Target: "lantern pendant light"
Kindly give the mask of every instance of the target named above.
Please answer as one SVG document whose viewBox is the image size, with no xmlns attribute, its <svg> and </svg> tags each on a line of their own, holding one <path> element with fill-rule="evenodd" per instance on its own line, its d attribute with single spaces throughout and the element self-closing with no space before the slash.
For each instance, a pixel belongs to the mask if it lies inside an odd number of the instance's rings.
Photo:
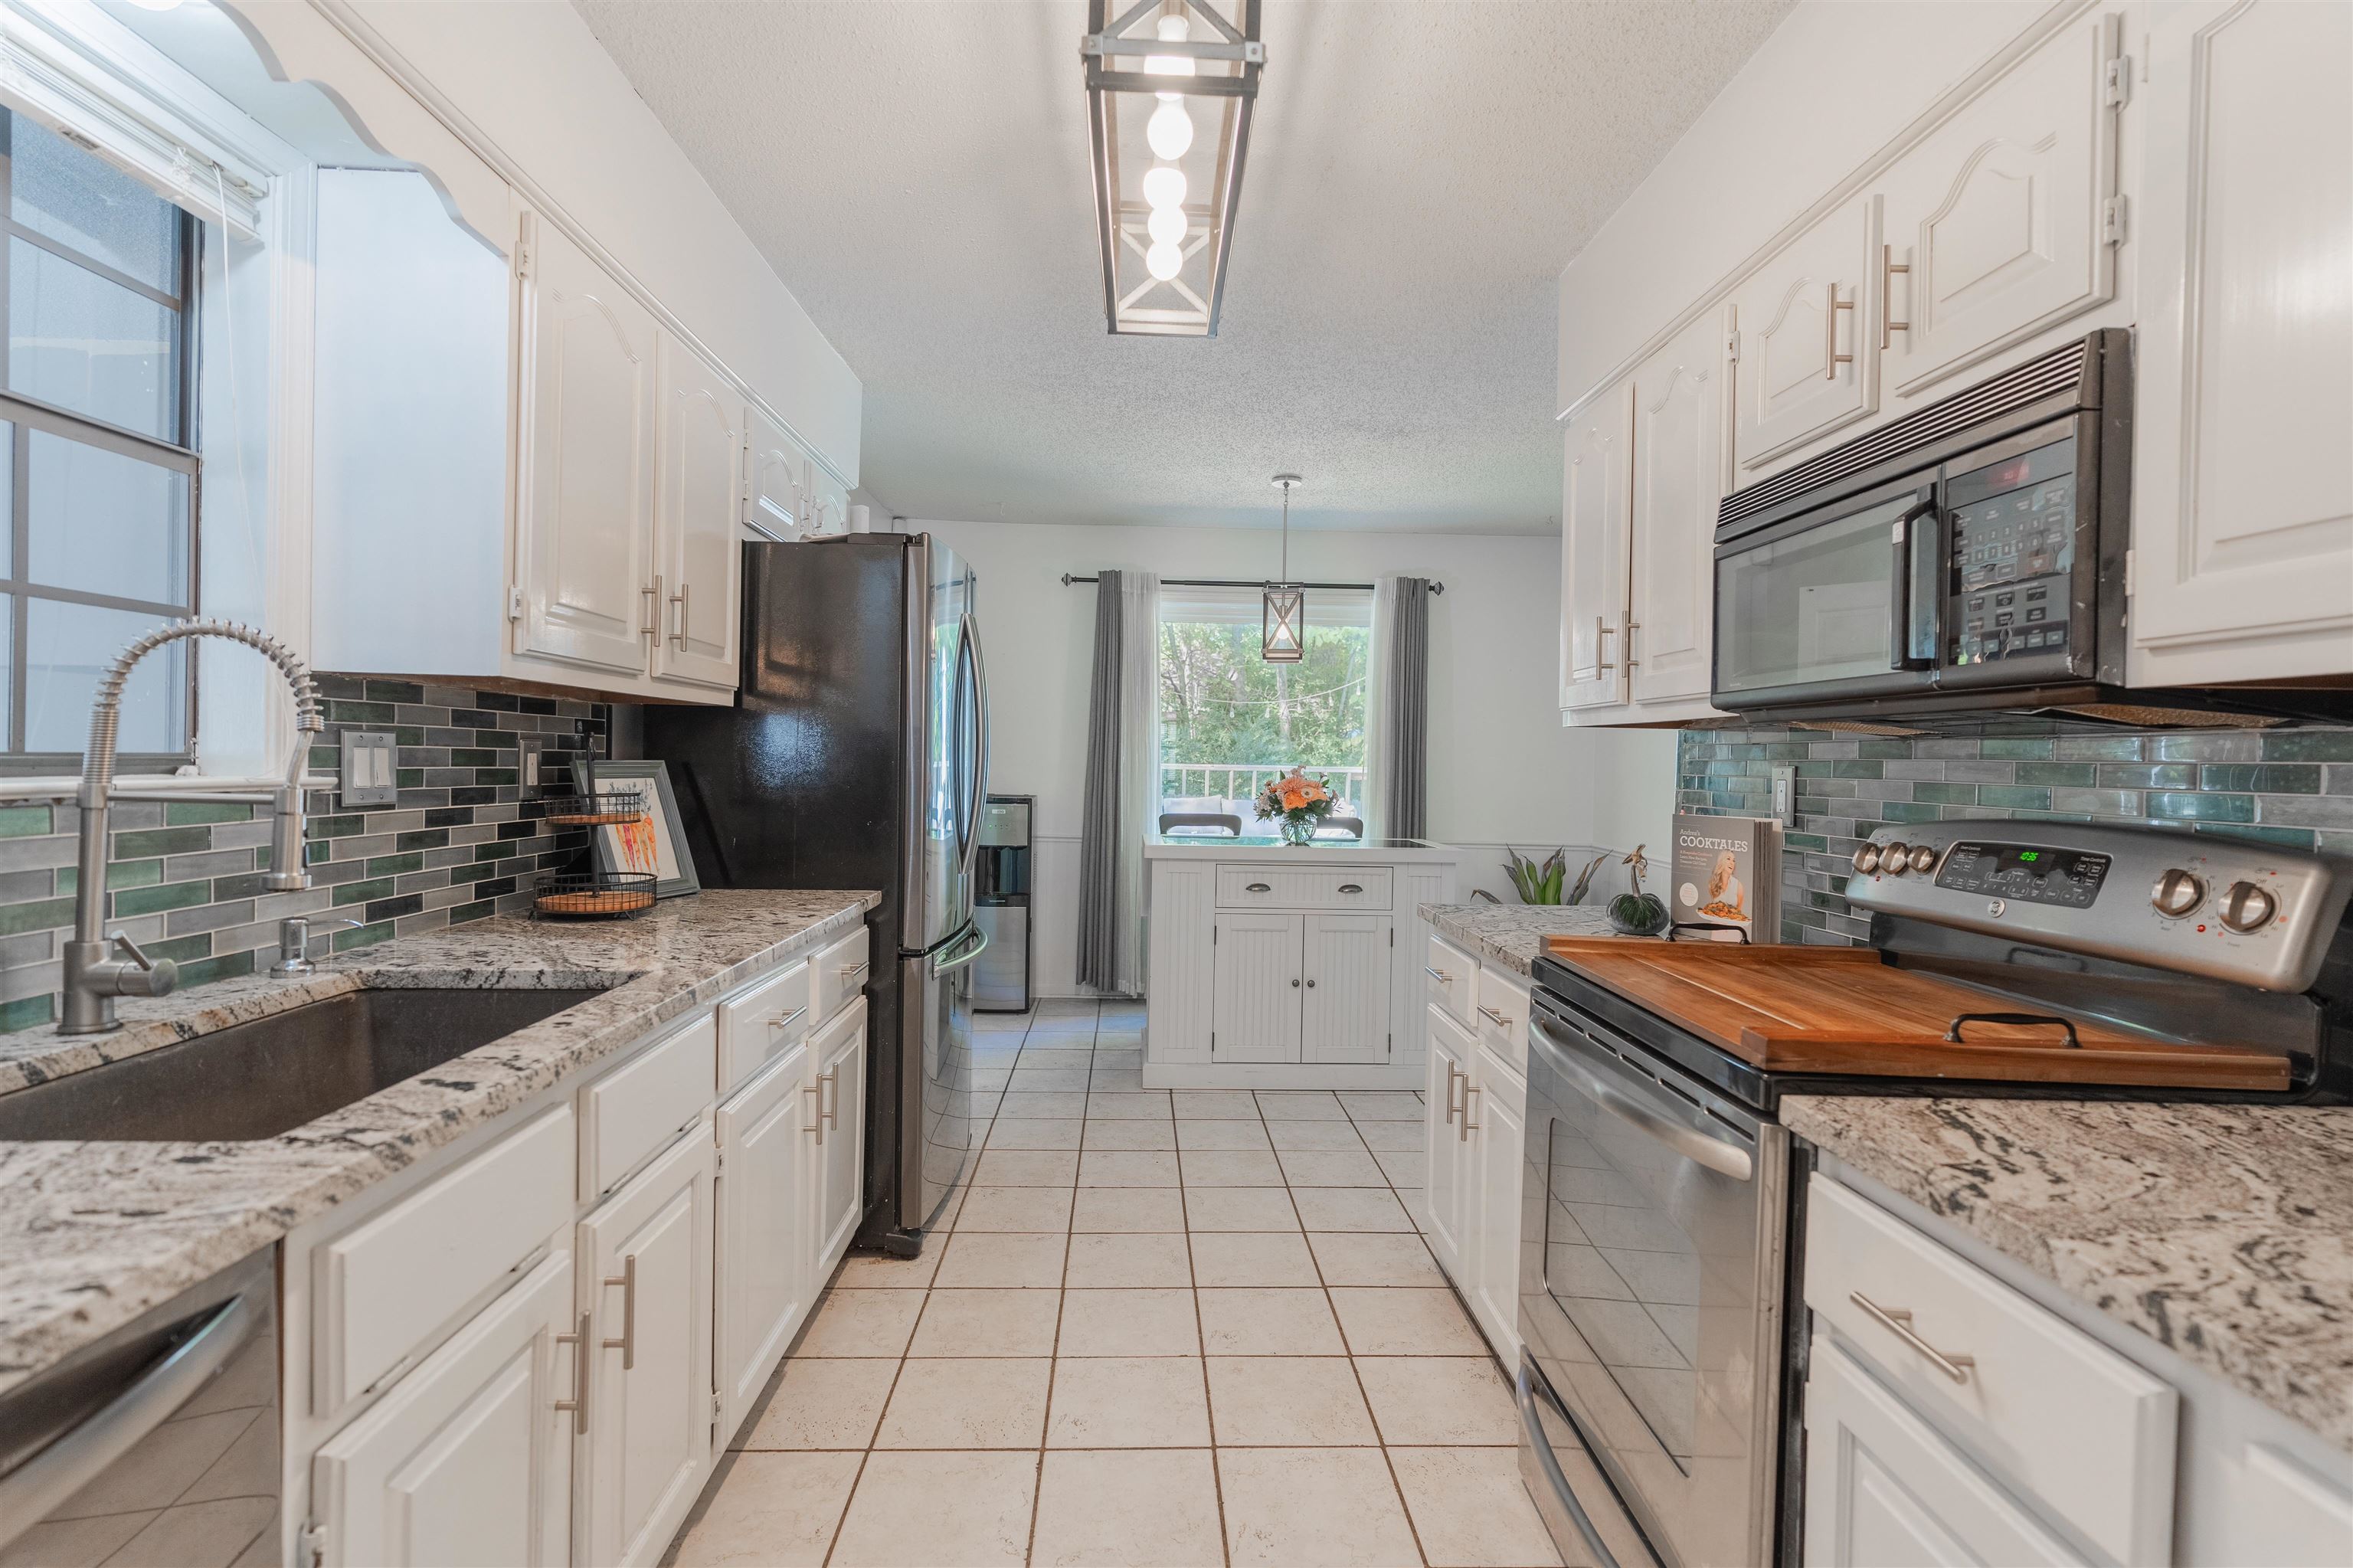
<svg viewBox="0 0 2353 1568">
<path fill-rule="evenodd" d="M 1263 586 L 1262 660 L 1271 662 L 1295 663 L 1303 661 L 1304 593 L 1303 587 L 1288 579 L 1287 534 L 1289 496 L 1293 488 L 1304 483 L 1300 475 L 1282 472 L 1271 480 L 1282 492 L 1282 579 Z"/>
</svg>

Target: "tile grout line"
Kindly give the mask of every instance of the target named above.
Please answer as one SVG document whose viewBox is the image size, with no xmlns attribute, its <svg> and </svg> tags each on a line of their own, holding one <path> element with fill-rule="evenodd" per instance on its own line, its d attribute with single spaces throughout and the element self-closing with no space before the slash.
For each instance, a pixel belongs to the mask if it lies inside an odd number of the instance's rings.
<svg viewBox="0 0 2353 1568">
<path fill-rule="evenodd" d="M 1078 1167 L 1073 1164 L 1071 1210 L 1066 1214 L 1061 1270 L 1057 1288 L 1056 1323 L 1048 1358 L 1048 1389 L 1042 1410 L 1029 1528 L 1022 1556 L 1025 1565 L 1034 1560 L 1038 1522 L 1043 1501 L 1044 1470 L 1050 1434 L 1054 1391 L 1059 1381 L 1060 1326 L 1067 1308 L 1071 1245 L 1075 1236 L 1075 1206 Z M 1089 1052 L 1089 1094 L 1092 1090 L 1093 1038 L 1091 1033 Z M 1082 1146 L 1079 1160 L 1083 1160 L 1084 1122 L 1082 1101 L 1080 1139 Z M 1029 1049 L 1026 1033 L 1022 1053 Z M 1099 1004 L 1095 1022 L 1100 1026 Z"/>
</svg>

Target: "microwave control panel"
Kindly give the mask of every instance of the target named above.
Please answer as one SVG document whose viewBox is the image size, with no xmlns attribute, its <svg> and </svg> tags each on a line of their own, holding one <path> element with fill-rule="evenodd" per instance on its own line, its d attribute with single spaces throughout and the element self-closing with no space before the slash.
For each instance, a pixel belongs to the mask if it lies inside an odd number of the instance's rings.
<svg viewBox="0 0 2353 1568">
<path fill-rule="evenodd" d="M 1947 657 L 1954 665 L 2063 652 L 2067 649 L 2076 525 L 2074 443 L 2071 438 L 1955 476 L 1947 482 L 1952 563 L 1957 613 L 1947 620 L 1955 632 Z"/>
</svg>

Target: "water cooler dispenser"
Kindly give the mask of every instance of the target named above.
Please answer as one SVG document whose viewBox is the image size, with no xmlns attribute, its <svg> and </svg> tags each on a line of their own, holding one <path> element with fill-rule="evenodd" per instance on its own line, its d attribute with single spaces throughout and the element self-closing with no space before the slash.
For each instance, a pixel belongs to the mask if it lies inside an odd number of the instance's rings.
<svg viewBox="0 0 2353 1568">
<path fill-rule="evenodd" d="M 1032 1003 L 1031 904 L 1034 861 L 1030 838 L 1035 796 L 991 794 L 982 813 L 976 892 L 976 921 L 988 938 L 988 946 L 974 966 L 972 1005 L 976 1012 L 1027 1012 Z"/>
</svg>

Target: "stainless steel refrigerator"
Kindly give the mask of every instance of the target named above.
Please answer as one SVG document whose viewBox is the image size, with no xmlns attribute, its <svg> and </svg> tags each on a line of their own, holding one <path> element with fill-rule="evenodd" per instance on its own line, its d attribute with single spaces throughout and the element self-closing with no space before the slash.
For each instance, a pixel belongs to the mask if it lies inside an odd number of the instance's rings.
<svg viewBox="0 0 2353 1568">
<path fill-rule="evenodd" d="M 972 1130 L 970 1026 L 972 967 L 988 940 L 975 920 L 974 872 L 987 786 L 988 732 L 986 679 L 975 611 L 976 579 L 968 565 L 929 535 L 882 534 L 744 546 L 742 688 L 733 709 L 649 707 L 646 754 L 669 762 L 682 822 L 704 887 L 879 889 L 883 901 L 871 917 L 876 961 L 871 980 L 867 1205 L 859 1243 L 912 1255 L 965 1167 Z"/>
</svg>

